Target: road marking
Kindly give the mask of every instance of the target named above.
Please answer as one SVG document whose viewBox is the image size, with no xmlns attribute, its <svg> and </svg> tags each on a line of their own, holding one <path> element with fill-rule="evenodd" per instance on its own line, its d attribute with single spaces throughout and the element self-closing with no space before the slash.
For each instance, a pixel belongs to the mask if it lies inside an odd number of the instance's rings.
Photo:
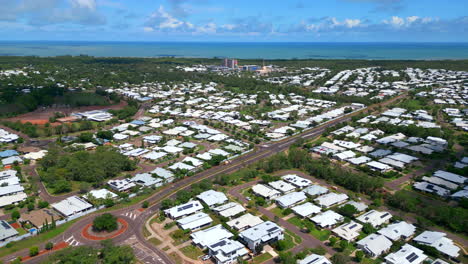
<svg viewBox="0 0 468 264">
<path fill-rule="evenodd" d="M 73 235 L 71 236 L 65 240 L 65 242 L 72 246 L 79 246 L 81 243 L 75 239 Z"/>
<path fill-rule="evenodd" d="M 133 220 L 135 220 L 137 216 L 137 215 L 131 212 L 126 212 L 128 213 L 122 214 L 127 217 L 128 217 Z"/>
</svg>

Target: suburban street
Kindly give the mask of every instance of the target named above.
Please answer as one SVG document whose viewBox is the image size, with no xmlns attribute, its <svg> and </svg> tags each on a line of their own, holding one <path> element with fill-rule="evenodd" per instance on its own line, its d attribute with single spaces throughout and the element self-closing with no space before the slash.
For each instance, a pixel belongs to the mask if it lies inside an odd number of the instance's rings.
<svg viewBox="0 0 468 264">
<path fill-rule="evenodd" d="M 172 184 L 167 186 L 144 200 L 150 202 L 150 207 L 141 212 L 136 209 L 141 209 L 141 202 L 125 208 L 109 211 L 107 211 L 126 220 L 129 226 L 125 233 L 112 239 L 115 244 L 122 244 L 128 239 L 134 237 L 139 244 L 153 254 L 153 258 L 157 261 L 144 263 L 173 263 L 173 261 L 163 252 L 155 247 L 144 238 L 143 229 L 147 220 L 155 213 L 159 210 L 161 200 L 174 198 L 177 192 L 181 190 L 190 188 L 191 185 L 205 179 L 211 179 L 219 175 L 232 173 L 244 167 L 288 149 L 294 143 L 300 138 L 305 139 L 311 139 L 316 137 L 323 133 L 326 129 L 340 123 L 349 121 L 353 116 L 368 108 L 365 108 L 358 111 L 330 121 L 299 134 L 287 138 L 282 140 L 265 144 L 244 155 L 233 159 L 230 163 L 220 165 L 185 178 Z M 92 213 L 81 218 L 63 233 L 50 241 L 57 243 L 64 241 L 73 246 L 84 245 L 97 245 L 98 242 L 85 239 L 81 234 L 82 228 L 94 220 L 94 217 L 102 213 Z M 2 258 L 6 262 L 10 261 L 19 256 L 27 256 L 29 252 L 28 248 Z M 45 259 L 47 255 L 42 255 L 26 261 L 24 263 L 39 263 Z M 315 247 L 320 244 L 309 236 L 304 241 L 307 246 Z M 385 106 L 403 98 L 407 94 L 404 94 L 379 104 Z M 37 245 L 42 249 L 45 245 Z M 287 228 L 298 228 L 294 227 L 284 226 Z M 285 225 L 291 225 L 285 221 Z"/>
</svg>

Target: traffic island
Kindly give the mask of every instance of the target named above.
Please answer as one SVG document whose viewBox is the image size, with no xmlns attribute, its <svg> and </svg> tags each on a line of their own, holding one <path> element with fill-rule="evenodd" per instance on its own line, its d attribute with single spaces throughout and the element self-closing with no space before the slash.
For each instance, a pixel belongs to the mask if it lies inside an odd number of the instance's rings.
<svg viewBox="0 0 468 264">
<path fill-rule="evenodd" d="M 84 238 L 90 240 L 97 241 L 115 238 L 116 237 L 122 234 L 126 231 L 128 227 L 128 223 L 123 219 L 122 218 L 118 218 L 117 220 L 118 226 L 117 230 L 110 232 L 105 231 L 97 232 L 93 230 L 93 223 L 90 223 L 84 227 L 81 233 Z"/>
</svg>

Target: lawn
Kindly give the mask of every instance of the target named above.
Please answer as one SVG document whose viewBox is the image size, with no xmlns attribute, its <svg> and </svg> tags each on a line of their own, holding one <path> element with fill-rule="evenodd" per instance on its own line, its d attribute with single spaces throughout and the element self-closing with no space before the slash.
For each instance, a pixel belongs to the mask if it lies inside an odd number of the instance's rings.
<svg viewBox="0 0 468 264">
<path fill-rule="evenodd" d="M 303 219 L 298 218 L 300 217 L 295 216 L 287 220 L 290 223 L 296 226 L 301 229 L 302 227 L 303 229 Z"/>
<path fill-rule="evenodd" d="M 371 259 L 366 257 L 365 256 L 361 262 L 363 264 L 380 264 L 381 262 L 381 260 L 377 259 Z"/>
<path fill-rule="evenodd" d="M 56 227 L 57 228 L 39 235 L 30 237 L 30 238 L 16 242 L 11 242 L 12 246 L 9 248 L 4 247 L 0 248 L 0 258 L 5 256 L 26 248 L 29 248 L 33 246 L 37 246 L 40 244 L 50 240 L 66 230 L 73 224 L 78 220 L 76 219 Z"/>
<path fill-rule="evenodd" d="M 180 232 L 179 229 L 170 233 L 171 239 L 172 237 L 174 241 L 173 245 L 176 246 L 181 244 L 190 239 L 189 235 L 191 234 L 189 233 L 184 233 L 182 237 L 178 238 L 177 238 L 174 236 L 175 232 Z"/>
<path fill-rule="evenodd" d="M 27 231 L 22 228 L 19 228 L 14 230 L 18 231 L 19 234 L 18 235 L 20 236 L 25 234 L 28 233 Z"/>
<path fill-rule="evenodd" d="M 150 236 L 152 234 L 147 230 L 146 226 L 143 226 L 143 235 L 146 237 Z"/>
<path fill-rule="evenodd" d="M 200 256 L 204 255 L 203 251 L 197 247 L 193 245 L 189 245 L 189 246 L 184 247 L 179 250 L 186 256 L 192 259 L 197 260 L 199 256 Z"/>
<path fill-rule="evenodd" d="M 284 251 L 286 251 L 294 247 L 296 244 L 294 239 L 293 236 L 290 235 L 290 232 L 287 231 L 284 235 L 284 240 L 283 240 L 285 243 L 285 248 L 281 250 Z"/>
<path fill-rule="evenodd" d="M 310 234 L 321 241 L 324 241 L 328 239 L 331 233 L 331 231 L 326 229 L 322 230 L 315 229 L 310 231 Z"/>
<path fill-rule="evenodd" d="M 295 244 L 299 244 L 302 243 L 302 238 L 293 232 L 288 230 L 286 230 L 286 233 L 293 238 Z"/>
<path fill-rule="evenodd" d="M 253 258 L 252 263 L 255 264 L 259 264 L 264 262 L 272 258 L 272 255 L 269 253 L 266 253 L 259 255 Z"/>
<path fill-rule="evenodd" d="M 163 243 L 162 242 L 162 241 L 159 240 L 159 239 L 152 237 L 154 238 L 150 238 L 148 241 L 153 244 L 153 245 L 158 246 Z"/>
<path fill-rule="evenodd" d="M 183 259 L 178 255 L 174 252 L 170 253 L 169 255 L 173 261 L 177 264 L 183 264 Z"/>
<path fill-rule="evenodd" d="M 282 209 L 278 207 L 276 207 L 270 210 L 270 211 L 280 218 L 284 217 L 284 215 L 282 213 Z"/>
</svg>

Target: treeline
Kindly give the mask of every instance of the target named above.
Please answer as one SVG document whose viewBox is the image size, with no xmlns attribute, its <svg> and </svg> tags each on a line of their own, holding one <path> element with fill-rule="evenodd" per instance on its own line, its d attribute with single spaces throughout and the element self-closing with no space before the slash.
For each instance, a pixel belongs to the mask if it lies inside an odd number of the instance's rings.
<svg viewBox="0 0 468 264">
<path fill-rule="evenodd" d="M 106 179 L 114 177 L 124 171 L 133 171 L 136 167 L 135 162 L 111 148 L 106 146 L 96 147 L 95 152 L 80 151 L 69 154 L 64 153 L 58 148 L 51 148 L 45 157 L 39 162 L 40 168 L 39 172 L 42 180 L 57 193 L 70 191 L 71 187 L 70 181 L 75 181 L 86 182 L 94 184 L 100 184 Z"/>
<path fill-rule="evenodd" d="M 288 150 L 287 154 L 281 153 L 275 155 L 259 163 L 259 168 L 264 170 L 267 173 L 271 173 L 275 171 L 287 169 L 300 169 L 305 171 L 311 175 L 326 180 L 331 183 L 337 184 L 355 192 L 370 194 L 378 189 L 382 188 L 384 183 L 383 179 L 380 177 L 371 177 L 363 173 L 355 172 L 340 166 L 334 166 L 328 158 L 317 159 L 313 159 L 306 150 L 294 147 Z"/>
<path fill-rule="evenodd" d="M 468 209 L 461 207 L 453 207 L 445 205 L 439 205 L 435 203 L 431 203 L 423 202 L 416 198 L 406 191 L 402 190 L 392 195 L 388 194 L 385 198 L 386 202 L 391 206 L 398 209 L 418 215 L 418 222 L 423 225 L 432 224 L 437 224 L 455 232 L 461 232 L 468 235 Z M 429 219 L 429 223 L 425 222 Z"/>
</svg>

